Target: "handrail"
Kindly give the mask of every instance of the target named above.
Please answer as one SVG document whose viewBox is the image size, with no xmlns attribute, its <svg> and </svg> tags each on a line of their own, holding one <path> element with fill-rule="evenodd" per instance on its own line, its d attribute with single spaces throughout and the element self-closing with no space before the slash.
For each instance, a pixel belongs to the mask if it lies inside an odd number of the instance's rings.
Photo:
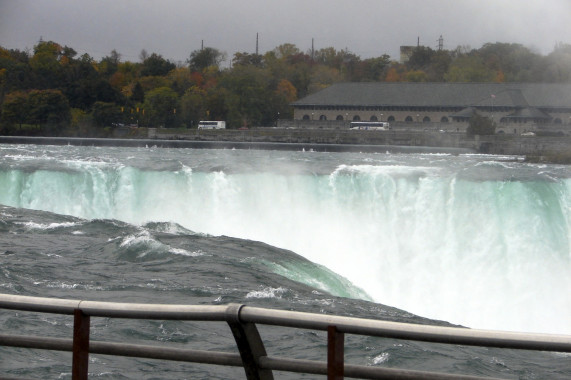
<svg viewBox="0 0 571 380">
<path fill-rule="evenodd" d="M 76 361 L 83 360 L 84 366 L 79 365 L 73 375 L 74 380 L 87 378 L 87 357 L 88 353 L 193 362 L 207 364 L 244 367 L 247 379 L 273 379 L 272 370 L 319 374 L 327 374 L 329 378 L 341 379 L 343 376 L 368 379 L 484 379 L 480 377 L 344 364 L 343 359 L 343 334 L 350 334 L 438 343 L 559 352 L 571 352 L 571 336 L 546 334 L 532 334 L 423 325 L 260 308 L 234 304 L 224 305 L 173 305 L 105 302 L 82 300 L 59 299 L 0 294 L 0 309 L 74 315 L 74 340 L 67 339 L 0 334 L 0 345 L 9 346 L 74 352 L 72 368 L 76 369 Z M 110 342 L 89 341 L 89 317 L 227 322 L 235 338 L 239 354 L 233 353 L 158 347 Z M 281 358 L 267 356 L 262 340 L 257 330 L 257 325 L 264 325 L 328 331 L 328 362 Z"/>
</svg>

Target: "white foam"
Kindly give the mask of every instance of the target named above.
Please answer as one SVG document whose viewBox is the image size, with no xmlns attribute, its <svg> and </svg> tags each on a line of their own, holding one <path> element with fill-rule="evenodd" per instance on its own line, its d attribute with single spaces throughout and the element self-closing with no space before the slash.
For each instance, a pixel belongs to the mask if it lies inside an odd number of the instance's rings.
<svg viewBox="0 0 571 380">
<path fill-rule="evenodd" d="M 265 287 L 265 288 L 261 290 L 257 290 L 249 292 L 246 296 L 246 298 L 281 298 L 283 294 L 288 290 L 280 286 L 279 288 Z"/>
</svg>

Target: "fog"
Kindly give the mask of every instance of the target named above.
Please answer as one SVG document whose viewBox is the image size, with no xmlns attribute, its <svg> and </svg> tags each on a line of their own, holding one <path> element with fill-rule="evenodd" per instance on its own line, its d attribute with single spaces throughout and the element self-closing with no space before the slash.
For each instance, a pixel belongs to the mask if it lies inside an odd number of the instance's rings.
<svg viewBox="0 0 571 380">
<path fill-rule="evenodd" d="M 240 2 L 231 0 L 203 1 L 189 1 L 81 0 L 0 0 L 0 46 L 11 49 L 31 49 L 41 38 L 72 47 L 80 54 L 86 53 L 97 59 L 107 55 L 114 49 L 121 54 L 123 60 L 138 61 L 142 48 L 149 53 L 157 53 L 174 62 L 185 62 L 193 50 L 200 49 L 201 45 L 217 48 L 226 53 L 229 59 L 237 52 L 255 52 L 258 33 L 258 51 L 262 54 L 284 43 L 292 43 L 303 51 L 309 51 L 313 45 L 315 49 L 330 47 L 348 50 L 362 58 L 375 57 L 386 54 L 398 60 L 400 45 L 421 45 L 437 49 L 439 36 L 443 36 L 443 49 L 453 49 L 460 45 L 478 49 L 486 42 L 505 42 L 521 44 L 540 54 L 548 54 L 558 42 L 571 43 L 571 0 L 551 0 L 547 2 L 512 0 L 437 0 L 433 1 L 415 0 L 404 1 L 368 0 L 343 1 L 339 0 L 301 0 L 275 1 L 251 0 Z"/>
</svg>

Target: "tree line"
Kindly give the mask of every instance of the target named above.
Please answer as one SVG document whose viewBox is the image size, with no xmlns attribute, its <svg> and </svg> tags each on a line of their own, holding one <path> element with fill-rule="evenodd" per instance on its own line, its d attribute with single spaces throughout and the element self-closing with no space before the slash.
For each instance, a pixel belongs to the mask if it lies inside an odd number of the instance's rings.
<svg viewBox="0 0 571 380">
<path fill-rule="evenodd" d="M 104 134 L 114 126 L 125 125 L 148 127 L 195 128 L 199 120 L 226 120 L 229 128 L 276 125 L 278 118 L 292 118 L 291 102 L 338 82 L 566 82 L 571 82 L 571 45 L 558 43 L 549 55 L 541 55 L 519 44 L 507 43 L 488 43 L 477 49 L 459 47 L 453 50 L 436 50 L 420 46 L 414 49 L 407 62 L 399 63 L 386 54 L 378 57 L 363 59 L 346 49 L 338 50 L 332 47 L 305 52 L 292 44 L 283 44 L 262 55 L 243 52 L 234 54 L 228 67 L 221 67 L 227 56 L 217 49 L 209 47 L 191 52 L 185 63 L 175 63 L 155 53 L 141 52 L 139 62 L 124 61 L 115 50 L 98 61 L 87 54 L 79 56 L 73 48 L 50 41 L 39 41 L 32 51 L 0 48 L 0 126 L 2 134 L 23 133 L 32 126 L 33 133 L 83 136 Z"/>
</svg>

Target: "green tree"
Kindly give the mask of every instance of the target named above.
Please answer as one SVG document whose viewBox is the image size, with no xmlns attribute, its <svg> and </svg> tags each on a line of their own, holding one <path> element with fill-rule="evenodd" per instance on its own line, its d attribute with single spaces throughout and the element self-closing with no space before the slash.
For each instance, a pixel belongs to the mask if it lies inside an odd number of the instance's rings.
<svg viewBox="0 0 571 380">
<path fill-rule="evenodd" d="M 273 118 L 268 114 L 269 102 L 271 98 L 270 90 L 271 82 L 271 77 L 267 70 L 258 68 L 254 66 L 238 66 L 221 78 L 219 86 L 228 90 L 229 93 L 237 96 L 237 102 L 227 104 L 232 105 L 229 111 L 234 112 L 242 120 L 241 124 L 260 126 L 267 122 Z"/>
<path fill-rule="evenodd" d="M 571 45 L 567 44 L 557 44 L 554 51 L 544 58 L 543 63 L 543 67 L 541 81 L 557 83 L 566 83 L 571 82 Z"/>
<path fill-rule="evenodd" d="M 66 66 L 65 71 L 65 80 L 62 84 L 64 94 L 69 99 L 71 108 L 78 108 L 86 111 L 90 109 L 93 104 L 98 98 L 96 91 L 96 87 L 102 79 L 95 68 L 93 59 L 87 55 L 84 55 L 79 59 Z"/>
<path fill-rule="evenodd" d="M 103 57 L 98 66 L 100 74 L 108 78 L 112 75 L 118 70 L 121 56 L 116 50 L 112 50 L 109 56 Z"/>
<path fill-rule="evenodd" d="M 408 62 L 407 61 L 407 66 L 412 70 L 426 70 L 429 66 L 431 62 L 432 58 L 435 53 L 431 48 L 419 46 L 420 47 L 415 48 Z"/>
<path fill-rule="evenodd" d="M 92 113 L 93 119 L 96 125 L 100 127 L 109 127 L 118 122 L 122 120 L 121 109 L 114 103 L 97 101 L 93 105 L 92 109 Z"/>
<path fill-rule="evenodd" d="M 64 126 L 68 125 L 71 117 L 69 102 L 60 90 L 47 89 L 49 90 L 33 90 L 29 93 L 28 100 L 30 115 L 30 119 L 41 127 L 47 126 L 49 131 L 58 134 Z"/>
<path fill-rule="evenodd" d="M 31 68 L 35 75 L 35 87 L 43 89 L 52 88 L 57 88 L 61 83 L 63 79 L 63 68 L 60 62 L 60 60 L 64 54 L 64 49 L 57 43 L 50 41 L 47 42 L 41 41 L 34 47 L 34 54 L 29 63 Z"/>
<path fill-rule="evenodd" d="M 176 119 L 176 110 L 178 106 L 178 96 L 176 92 L 169 87 L 159 87 L 148 92 L 145 97 L 144 107 L 145 113 L 145 119 L 149 121 L 151 126 L 156 127 L 156 126 L 173 127 Z"/>
<path fill-rule="evenodd" d="M 492 119 L 481 115 L 476 112 L 474 112 L 469 121 L 469 125 L 466 131 L 467 135 L 491 135 L 495 134 L 496 126 Z"/>
<path fill-rule="evenodd" d="M 285 59 L 291 56 L 297 55 L 301 53 L 301 52 L 297 46 L 293 44 L 289 43 L 285 43 L 273 49 L 274 54 L 277 59 Z"/>
<path fill-rule="evenodd" d="M 407 72 L 406 76 L 406 80 L 409 82 L 426 82 L 427 80 L 427 75 L 424 71 L 420 70 L 415 70 Z"/>
<path fill-rule="evenodd" d="M 259 67 L 263 66 L 262 65 L 262 56 L 258 54 L 252 54 L 244 52 L 245 53 L 236 52 L 232 60 L 232 65 L 235 66 L 233 67 L 243 65 L 241 66 L 252 65 Z"/>
<path fill-rule="evenodd" d="M 309 93 L 314 93 L 323 89 L 335 83 L 342 82 L 343 78 L 340 73 L 338 69 L 331 67 L 323 65 L 317 65 L 312 69 L 311 73 L 309 89 Z M 297 89 L 296 92 L 297 95 Z"/>
<path fill-rule="evenodd" d="M 321 49 L 317 50 L 314 54 L 314 60 L 318 63 L 335 69 L 340 70 L 343 62 L 343 57 L 337 52 L 335 48 L 331 47 Z"/>
<path fill-rule="evenodd" d="M 142 65 L 141 72 L 141 76 L 166 76 L 168 73 L 176 68 L 175 64 L 169 61 L 164 59 L 160 54 L 152 53 L 149 57 L 144 60 Z"/>
<path fill-rule="evenodd" d="M 183 123 L 185 123 L 188 127 L 193 126 L 197 126 L 198 122 L 204 118 L 206 114 L 206 92 L 195 86 L 187 90 L 180 100 L 180 117 Z"/>
<path fill-rule="evenodd" d="M 450 52 L 445 50 L 441 50 L 434 53 L 431 58 L 429 66 L 426 70 L 427 76 L 427 81 L 432 82 L 443 82 L 445 79 L 445 75 L 449 69 L 450 65 L 452 62 L 452 57 Z"/>
<path fill-rule="evenodd" d="M 378 81 L 384 78 L 387 69 L 390 63 L 390 56 L 385 54 L 380 57 L 375 58 L 371 58 L 363 60 L 361 64 L 362 66 L 362 72 L 363 74 L 362 81 Z"/>
<path fill-rule="evenodd" d="M 200 50 L 196 50 L 192 52 L 188 61 L 187 61 L 192 72 L 193 71 L 202 71 L 211 66 L 219 67 L 220 64 L 226 59 L 225 54 L 214 48 L 207 47 Z"/>
<path fill-rule="evenodd" d="M 487 67 L 484 63 L 481 57 L 477 54 L 470 54 L 458 58 L 451 64 L 448 72 L 444 75 L 444 79 L 448 82 L 494 82 L 497 76 L 497 72 Z"/>
<path fill-rule="evenodd" d="M 7 94 L 2 105 L 2 121 L 11 124 L 18 124 L 21 130 L 22 124 L 26 122 L 28 117 L 29 111 L 28 98 L 28 94 L 22 91 L 18 91 Z"/>
<path fill-rule="evenodd" d="M 135 103 L 143 103 L 144 101 L 144 91 L 140 83 L 140 82 L 137 81 L 134 86 L 132 92 L 132 96 L 131 94 L 130 100 Z"/>
</svg>

